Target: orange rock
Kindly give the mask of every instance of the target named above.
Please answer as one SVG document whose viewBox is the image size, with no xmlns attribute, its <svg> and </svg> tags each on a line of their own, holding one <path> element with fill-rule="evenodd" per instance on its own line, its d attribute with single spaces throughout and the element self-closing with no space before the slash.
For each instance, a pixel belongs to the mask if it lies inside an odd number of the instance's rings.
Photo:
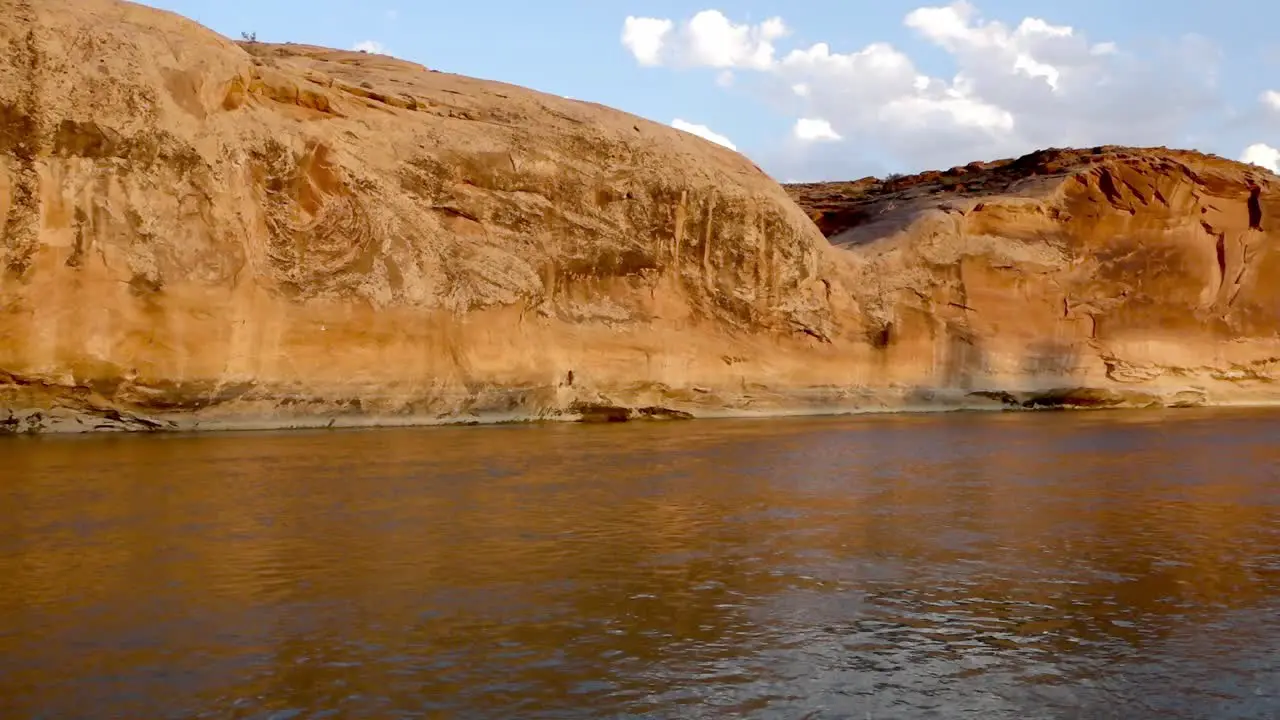
<svg viewBox="0 0 1280 720">
<path fill-rule="evenodd" d="M 435 72 L 394 58 L 307 46 L 234 43 L 174 14 L 113 0 L 0 1 L 0 87 L 0 369 L 0 421 L 12 429 L 54 429 L 428 422 L 575 415 L 585 406 L 649 408 L 646 417 L 680 416 L 651 408 L 743 404 L 743 384 L 769 380 L 774 356 L 801 358 L 829 321 L 821 283 L 828 243 L 782 189 L 743 156 L 683 132 L 603 107 L 500 84 Z M 747 373 L 731 372 L 723 356 L 751 357 Z"/>
<path fill-rule="evenodd" d="M 853 295 L 880 320 L 886 365 L 918 370 L 910 383 L 934 388 L 963 387 L 1025 403 L 1047 389 L 1108 391 L 1106 404 L 1274 403 L 1280 354 L 1280 179 L 1263 169 L 1193 152 L 1104 147 L 1087 150 L 1045 150 L 1018 159 L 971 165 L 940 177 L 931 173 L 855 189 L 837 184 L 793 185 L 788 191 L 855 264 Z M 965 190 L 937 195 L 939 185 L 959 181 Z"/>
<path fill-rule="evenodd" d="M 1057 151 L 897 180 L 891 190 L 874 180 L 789 187 L 799 204 L 746 158 L 697 137 L 597 105 L 434 71 L 389 57 L 306 46 L 232 42 L 174 14 L 114 0 L 0 0 L 0 137 L 0 428 L 12 431 L 401 424 L 544 418 L 620 419 L 930 407 L 1172 404 L 1274 400 L 1277 345 L 1276 177 L 1226 161 L 1170 151 Z"/>
</svg>

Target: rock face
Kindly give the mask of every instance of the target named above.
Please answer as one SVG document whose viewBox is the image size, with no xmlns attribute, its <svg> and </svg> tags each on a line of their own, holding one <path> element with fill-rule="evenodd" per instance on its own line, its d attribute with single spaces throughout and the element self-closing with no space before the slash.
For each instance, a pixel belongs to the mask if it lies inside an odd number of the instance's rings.
<svg viewBox="0 0 1280 720">
<path fill-rule="evenodd" d="M 1111 150 L 1048 153 L 895 181 L 781 187 L 740 155 L 688 134 L 603 107 L 439 72 L 390 58 L 307 46 L 232 42 L 176 15 L 114 0 L 0 0 L 0 431 L 318 426 L 575 418 L 594 420 L 880 409 L 1271 401 L 1280 360 L 1276 177 L 1233 163 L 1183 152 Z"/>
<path fill-rule="evenodd" d="M 824 333 L 828 309 L 821 277 L 830 247 L 777 183 L 741 156 L 688 134 L 598 106 L 443 73 L 386 57 L 295 45 L 236 44 L 176 15 L 114 0 L 0 0 L 0 422 L 11 428 L 201 427 L 523 418 L 579 412 L 614 417 L 628 409 L 724 403 L 692 387 L 721 386 L 735 355 L 795 357 Z"/>
<path fill-rule="evenodd" d="M 968 166 L 892 180 L 791 186 L 789 190 L 835 245 L 847 251 L 861 280 L 853 288 L 894 379 L 931 390 L 956 390 L 1021 406 L 1241 403 L 1272 403 L 1280 394 L 1280 188 L 1277 178 L 1267 171 L 1195 152 L 1102 147 L 1089 150 L 1047 150 L 1013 160 Z"/>
</svg>

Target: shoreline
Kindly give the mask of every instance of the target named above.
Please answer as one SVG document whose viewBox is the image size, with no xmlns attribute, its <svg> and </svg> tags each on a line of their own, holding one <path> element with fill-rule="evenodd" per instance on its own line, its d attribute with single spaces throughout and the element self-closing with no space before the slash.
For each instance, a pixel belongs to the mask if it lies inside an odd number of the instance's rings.
<svg viewBox="0 0 1280 720">
<path fill-rule="evenodd" d="M 1029 413 L 1217 409 L 1260 410 L 1280 408 L 1280 398 L 1271 399 L 1206 401 L 1195 404 L 1164 402 L 1123 402 L 1106 404 L 1012 405 L 998 402 L 936 403 L 873 406 L 783 407 L 756 410 L 727 408 L 689 410 L 604 406 L 609 410 L 628 413 L 624 419 L 607 413 L 577 412 L 563 409 L 541 413 L 482 413 L 470 416 L 321 415 L 292 418 L 215 418 L 201 419 L 179 416 L 158 416 L 144 419 L 152 426 L 139 427 L 122 424 L 89 426 L 79 417 L 55 418 L 51 424 L 17 430 L 11 428 L 18 415 L 11 410 L 9 421 L 0 421 L 0 436 L 57 437 L 121 434 L 126 435 L 185 435 L 333 430 L 355 430 L 595 424 L 636 424 L 728 420 L 767 420 L 884 415 L 928 415 L 952 413 Z"/>
</svg>

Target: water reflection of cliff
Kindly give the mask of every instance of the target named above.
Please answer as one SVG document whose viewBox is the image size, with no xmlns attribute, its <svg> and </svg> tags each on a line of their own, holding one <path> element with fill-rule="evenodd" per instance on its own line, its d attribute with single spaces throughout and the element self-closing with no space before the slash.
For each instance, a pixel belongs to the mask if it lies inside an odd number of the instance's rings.
<svg viewBox="0 0 1280 720">
<path fill-rule="evenodd" d="M 569 427 L 67 440 L 5 443 L 10 482 L 0 494 L 0 620 L 19 632 L 0 636 L 0 694 L 19 710 L 132 696 L 233 710 L 238 698 L 257 710 L 331 706 L 358 710 L 508 708 L 525 718 L 595 703 L 642 713 L 717 696 L 736 713 L 787 702 L 788 692 L 820 666 L 840 687 L 919 700 L 922 686 L 960 694 L 976 681 L 1010 687 L 1078 680 L 1097 659 L 1168 653 L 1200 626 L 1265 608 L 1279 575 L 1280 523 L 1269 469 L 1280 465 L 1271 441 L 1280 421 L 1258 414 L 1196 418 L 1173 421 L 1150 415 L 1004 416 L 682 424 L 647 427 Z"/>
</svg>

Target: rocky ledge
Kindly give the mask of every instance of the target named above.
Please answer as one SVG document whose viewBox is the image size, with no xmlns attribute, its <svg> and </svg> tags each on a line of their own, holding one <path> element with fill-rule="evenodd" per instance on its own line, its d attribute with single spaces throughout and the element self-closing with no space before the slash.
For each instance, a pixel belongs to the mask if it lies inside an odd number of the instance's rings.
<svg viewBox="0 0 1280 720">
<path fill-rule="evenodd" d="M 453 423 L 559 419 L 596 421 L 911 409 L 1077 407 L 1273 402 L 1280 361 L 1276 178 L 1262 170 L 1194 153 L 1116 148 L 1051 152 L 904 178 L 781 187 L 742 156 L 691 135 L 600 106 L 439 72 L 388 57 L 297 45 L 233 42 L 177 15 L 115 0 L 0 0 L 0 431 L 154 430 Z"/>
</svg>

